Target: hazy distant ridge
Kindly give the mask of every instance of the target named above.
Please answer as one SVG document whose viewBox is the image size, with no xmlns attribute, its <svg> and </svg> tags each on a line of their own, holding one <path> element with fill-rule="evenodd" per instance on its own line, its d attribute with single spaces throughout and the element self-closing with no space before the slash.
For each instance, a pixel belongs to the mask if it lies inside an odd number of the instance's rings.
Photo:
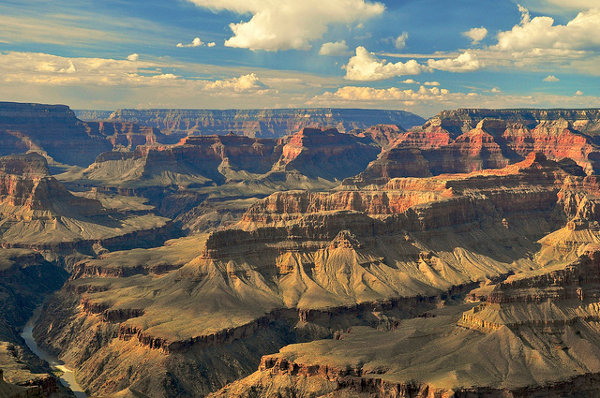
<svg viewBox="0 0 600 398">
<path fill-rule="evenodd" d="M 82 120 L 105 119 L 133 122 L 157 128 L 168 134 L 178 133 L 207 135 L 212 134 L 222 135 L 232 132 L 249 136 L 264 137 L 280 137 L 299 130 L 304 127 L 325 126 L 332 126 L 341 131 L 349 131 L 353 129 L 364 129 L 376 124 L 393 124 L 408 128 L 421 125 L 426 121 L 422 117 L 406 111 L 326 108 L 304 109 L 294 108 L 292 109 L 216 110 L 198 109 L 148 109 L 144 110 L 124 109 L 118 110 L 109 115 L 104 111 L 94 111 L 80 110 L 75 112 Z"/>
</svg>

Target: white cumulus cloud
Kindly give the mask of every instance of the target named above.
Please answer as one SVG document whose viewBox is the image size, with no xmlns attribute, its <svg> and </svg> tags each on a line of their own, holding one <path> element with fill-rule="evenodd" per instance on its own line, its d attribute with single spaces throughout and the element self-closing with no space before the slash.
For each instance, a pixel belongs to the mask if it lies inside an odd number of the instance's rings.
<svg viewBox="0 0 600 398">
<path fill-rule="evenodd" d="M 127 56 L 127 60 L 134 62 L 139 60 L 139 54 L 135 53 L 133 53 Z"/>
<path fill-rule="evenodd" d="M 542 80 L 545 82 L 556 82 L 560 81 L 560 79 L 553 75 L 548 75 L 547 77 Z"/>
<path fill-rule="evenodd" d="M 394 42 L 395 47 L 398 49 L 402 49 L 406 47 L 406 42 L 408 38 L 408 33 L 406 32 L 404 32 L 396 38 Z"/>
<path fill-rule="evenodd" d="M 208 8 L 214 11 L 220 11 L 225 10 L 244 15 L 250 14 L 251 18 L 247 21 L 229 24 L 234 35 L 224 42 L 226 46 L 259 50 L 274 51 L 292 49 L 305 50 L 311 48 L 311 42 L 322 37 L 331 25 L 340 24 L 349 25 L 363 21 L 382 14 L 385 8 L 382 3 L 363 0 L 218 0 L 187 0 L 198 6 Z"/>
<path fill-rule="evenodd" d="M 180 48 L 191 47 L 199 47 L 204 45 L 204 43 L 199 37 L 195 37 L 190 44 L 177 43 L 176 47 Z"/>
<path fill-rule="evenodd" d="M 90 58 L 76 57 L 70 58 L 41 53 L 9 52 L 0 54 L 0 89 L 3 84 L 32 85 L 39 87 L 49 86 L 100 87 L 108 86 L 135 89 L 151 87 L 177 91 L 186 90 L 204 92 L 217 95 L 248 93 L 266 93 L 269 89 L 254 72 L 226 79 L 214 80 L 186 79 L 172 73 L 161 73 L 163 64 L 152 62 L 108 59 L 104 58 Z"/>
<path fill-rule="evenodd" d="M 319 55 L 336 56 L 340 56 L 349 55 L 350 53 L 349 49 L 344 39 L 341 41 L 324 43 L 321 47 L 319 51 Z"/>
<path fill-rule="evenodd" d="M 328 92 L 323 94 L 320 98 L 335 98 L 354 101 L 387 101 L 394 100 L 407 101 L 424 100 L 428 99 L 439 98 L 450 93 L 448 89 L 440 89 L 436 87 L 432 88 L 427 88 L 422 86 L 416 91 L 411 89 L 403 90 L 393 87 L 385 89 L 380 89 L 369 87 L 346 86 L 338 89 L 334 92 Z"/>
<path fill-rule="evenodd" d="M 405 75 L 417 75 L 428 69 L 413 59 L 404 63 L 402 62 L 393 63 L 378 59 L 375 55 L 369 52 L 366 48 L 360 46 L 356 48 L 356 54 L 350 58 L 347 65 L 345 66 L 346 72 L 345 78 L 349 80 L 364 81 L 371 81 L 382 80 Z"/>
<path fill-rule="evenodd" d="M 427 65 L 431 68 L 445 71 L 456 72 L 468 72 L 477 70 L 483 67 L 483 65 L 479 60 L 476 55 L 468 51 L 466 51 L 455 58 L 449 58 L 436 60 L 434 59 L 428 59 Z"/>
<path fill-rule="evenodd" d="M 487 35 L 488 34 L 488 30 L 484 27 L 478 27 L 480 28 L 475 27 L 465 32 L 462 34 L 472 40 L 472 44 L 476 44 L 483 40 Z"/>
<path fill-rule="evenodd" d="M 264 84 L 260 82 L 260 80 L 256 74 L 252 73 L 251 74 L 243 75 L 239 77 L 223 80 L 219 80 L 212 82 L 207 82 L 205 88 L 209 90 L 232 90 L 236 92 L 243 92 L 259 90 L 265 88 Z"/>
<path fill-rule="evenodd" d="M 440 83 L 436 81 L 428 81 L 423 83 L 426 86 L 440 86 Z"/>
<path fill-rule="evenodd" d="M 527 51 L 535 49 L 542 50 L 600 50 L 600 9 L 592 9 L 581 12 L 572 20 L 565 25 L 555 24 L 554 18 L 547 16 L 542 16 L 531 18 L 527 10 L 520 6 L 522 14 L 521 24 L 515 26 L 509 31 L 499 32 L 498 37 L 498 43 L 495 48 L 506 51 Z"/>
<path fill-rule="evenodd" d="M 542 2 L 548 3 L 554 6 L 571 9 L 578 9 L 583 10 L 587 9 L 598 8 L 599 4 L 597 0 L 567 0 L 569 1 L 561 0 L 542 0 Z"/>
</svg>

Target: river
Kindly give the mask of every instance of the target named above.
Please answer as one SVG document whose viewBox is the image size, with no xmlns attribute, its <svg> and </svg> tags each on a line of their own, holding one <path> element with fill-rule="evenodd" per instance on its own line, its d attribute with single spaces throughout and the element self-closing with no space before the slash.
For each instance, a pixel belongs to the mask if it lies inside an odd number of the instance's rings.
<svg viewBox="0 0 600 398">
<path fill-rule="evenodd" d="M 40 358 L 48 362 L 53 369 L 59 370 L 62 374 L 59 378 L 60 382 L 66 387 L 70 388 L 74 393 L 77 398 L 84 398 L 88 397 L 84 390 L 77 382 L 73 370 L 66 367 L 62 361 L 41 349 L 37 344 L 32 334 L 33 328 L 40 315 L 42 306 L 40 306 L 35 311 L 25 326 L 21 335 L 24 340 L 31 351 Z"/>
</svg>

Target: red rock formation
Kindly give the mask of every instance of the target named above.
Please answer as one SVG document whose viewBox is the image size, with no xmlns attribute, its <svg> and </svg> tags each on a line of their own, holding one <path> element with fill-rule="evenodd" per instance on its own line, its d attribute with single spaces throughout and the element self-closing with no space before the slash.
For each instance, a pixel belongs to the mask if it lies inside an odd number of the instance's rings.
<svg viewBox="0 0 600 398">
<path fill-rule="evenodd" d="M 405 130 L 401 126 L 395 125 L 379 124 L 368 128 L 364 130 L 356 130 L 349 132 L 359 137 L 367 137 L 376 143 L 382 148 L 386 149 L 396 141 L 399 137 L 404 135 Z"/>
<path fill-rule="evenodd" d="M 528 153 L 535 151 L 544 153 L 548 158 L 556 160 L 571 158 L 589 174 L 596 173 L 600 165 L 600 151 L 591 135 L 595 135 L 600 129 L 600 111 L 596 110 L 569 111 L 565 110 L 538 111 L 526 110 L 459 110 L 442 112 L 422 126 L 399 136 L 393 145 L 356 178 L 346 181 L 346 183 L 363 185 L 371 183 L 381 184 L 390 178 L 409 176 L 423 176 L 429 174 L 460 173 L 491 168 L 500 168 L 524 158 Z M 416 170 L 420 170 L 421 175 L 416 175 Z"/>
<path fill-rule="evenodd" d="M 49 176 L 46 160 L 35 152 L 27 155 L 17 155 L 0 158 L 0 202 L 16 207 L 20 207 L 30 210 L 48 210 L 57 215 L 67 215 L 64 211 L 68 209 L 70 215 L 85 216 L 101 215 L 105 213 L 99 201 L 73 196 L 54 178 Z M 11 214 L 3 214 L 6 216 L 15 217 L 16 210 Z"/>
<path fill-rule="evenodd" d="M 134 149 L 140 145 L 155 144 L 164 141 L 165 137 L 158 129 L 151 127 L 138 125 L 133 123 L 125 122 L 100 121 L 98 122 L 85 122 L 89 134 L 105 136 L 114 148 L 120 146 Z"/>
<path fill-rule="evenodd" d="M 328 129 L 324 130 L 311 128 L 305 128 L 297 133 L 281 140 L 283 146 L 282 155 L 273 170 L 297 170 L 302 174 L 313 178 L 320 177 L 327 179 L 342 179 L 356 174 L 363 170 L 369 162 L 375 159 L 381 149 L 369 140 L 363 139 L 347 134 L 341 134 L 335 129 Z"/>
</svg>

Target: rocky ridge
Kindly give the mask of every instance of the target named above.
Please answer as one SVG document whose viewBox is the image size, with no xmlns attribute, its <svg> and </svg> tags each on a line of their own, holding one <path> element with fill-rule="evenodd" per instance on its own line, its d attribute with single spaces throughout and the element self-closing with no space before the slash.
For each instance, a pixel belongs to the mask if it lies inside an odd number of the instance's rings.
<svg viewBox="0 0 600 398">
<path fill-rule="evenodd" d="M 241 110 L 154 109 L 144 110 L 123 109 L 115 111 L 109 118 L 111 120 L 132 122 L 157 128 L 168 134 L 188 135 L 192 134 L 209 135 L 225 135 L 231 132 L 252 137 L 275 138 L 286 136 L 306 127 L 317 127 L 328 126 L 337 128 L 340 132 L 347 132 L 353 129 L 364 129 L 374 125 L 383 123 L 400 125 L 406 128 L 419 125 L 425 121 L 421 117 L 405 111 L 387 111 L 383 110 L 318 108 L 314 109 L 292 109 Z"/>
<path fill-rule="evenodd" d="M 426 122 L 422 127 L 412 129 L 401 135 L 363 172 L 356 177 L 348 180 L 347 184 L 357 184 L 384 183 L 391 178 L 408 176 L 423 177 L 448 173 L 461 173 L 491 168 L 501 168 L 507 165 L 521 160 L 532 151 L 542 152 L 551 159 L 558 160 L 569 158 L 573 160 L 583 168 L 587 174 L 595 174 L 598 168 L 599 153 L 596 138 L 600 129 L 599 110 L 564 111 L 494 110 L 458 110 L 444 112 Z"/>
</svg>

